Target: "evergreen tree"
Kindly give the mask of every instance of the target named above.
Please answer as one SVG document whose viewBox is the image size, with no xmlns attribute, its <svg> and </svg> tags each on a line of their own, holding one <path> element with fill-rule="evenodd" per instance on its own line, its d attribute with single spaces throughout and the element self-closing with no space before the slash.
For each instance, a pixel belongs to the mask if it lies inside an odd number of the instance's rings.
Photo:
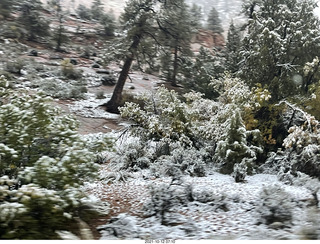
<svg viewBox="0 0 320 244">
<path fill-rule="evenodd" d="M 232 21 L 229 28 L 228 32 L 226 48 L 226 69 L 232 73 L 234 73 L 238 71 L 239 70 L 239 66 L 240 58 L 239 54 L 241 43 L 240 35 L 239 30 L 234 25 L 233 21 Z"/>
<path fill-rule="evenodd" d="M 56 41 L 56 51 L 62 51 L 61 49 L 61 45 L 69 40 L 68 36 L 65 33 L 65 29 L 63 25 L 63 15 L 61 14 L 59 14 L 59 25 L 55 31 L 54 30 L 53 40 Z"/>
<path fill-rule="evenodd" d="M 224 139 L 218 142 L 216 151 L 219 157 L 221 157 L 223 161 L 222 163 L 221 172 L 227 174 L 231 174 L 234 170 L 234 165 L 236 170 L 239 166 L 245 169 L 247 165 L 252 172 L 253 165 L 257 158 L 257 155 L 263 152 L 262 148 L 252 145 L 249 142 L 247 138 L 250 136 L 253 138 L 259 138 L 260 134 L 259 130 L 247 131 L 243 122 L 240 111 L 241 110 L 237 109 L 229 120 L 229 125 Z"/>
<path fill-rule="evenodd" d="M 42 5 L 41 1 L 37 0 L 24 0 L 23 2 L 19 3 L 21 14 L 18 21 L 26 30 L 28 34 L 28 40 L 36 40 L 37 37 L 42 37 L 49 36 L 50 34 L 49 22 L 44 19 L 45 18 L 40 15 L 40 11 L 42 10 Z"/>
<path fill-rule="evenodd" d="M 240 77 L 244 78 L 251 86 L 260 83 L 268 88 L 272 95 L 272 100 L 277 101 L 293 94 L 299 91 L 307 91 L 310 84 L 316 81 L 303 78 L 303 68 L 306 62 L 311 62 L 319 52 L 320 45 L 319 32 L 319 21 L 314 12 L 316 5 L 315 1 L 311 0 L 279 0 L 273 1 L 251 0 L 245 7 L 244 11 L 247 15 L 249 19 L 247 27 L 247 34 L 244 38 L 242 45 L 240 54 L 242 58 L 241 69 L 239 73 Z"/>
<path fill-rule="evenodd" d="M 102 19 L 104 13 L 103 4 L 101 1 L 102 0 L 94 0 L 91 6 L 91 12 L 92 18 L 97 20 L 101 20 L 101 17 Z"/>
<path fill-rule="evenodd" d="M 193 3 L 190 9 L 191 26 L 195 29 L 197 30 L 202 28 L 202 11 L 201 7 L 194 3 Z"/>
<path fill-rule="evenodd" d="M 7 18 L 10 16 L 14 6 L 15 2 L 15 0 L 1 0 L 0 3 L 0 16 L 4 16 L 2 17 Z"/>
<path fill-rule="evenodd" d="M 221 24 L 221 20 L 220 20 L 218 11 L 213 7 L 212 7 L 209 13 L 207 21 L 207 28 L 215 33 L 222 33 L 223 31 L 222 25 Z"/>
<path fill-rule="evenodd" d="M 80 4 L 76 10 L 77 15 L 78 14 L 81 19 L 87 20 L 91 20 L 92 17 L 90 9 L 85 6 L 81 4 Z"/>
<path fill-rule="evenodd" d="M 211 99 L 218 97 L 218 92 L 213 88 L 212 83 L 213 79 L 217 79 L 221 78 L 225 70 L 224 65 L 225 61 L 223 56 L 221 52 L 217 52 L 213 53 L 215 51 L 210 51 L 202 47 L 201 46 L 199 53 L 195 58 L 195 62 L 193 59 L 189 59 L 189 62 L 184 65 L 183 71 L 185 78 L 183 82 L 184 85 L 187 89 L 199 92 L 205 95 L 203 97 Z"/>
<path fill-rule="evenodd" d="M 89 149 L 93 145 L 77 136 L 77 128 L 78 122 L 70 116 L 64 115 L 45 98 L 39 95 L 10 89 L 9 82 L 0 76 L 0 204 L 0 239 L 59 239 L 58 231 L 72 230 L 79 229 L 74 224 L 78 218 L 85 216 L 83 209 L 88 208 L 89 199 L 81 188 L 85 182 L 95 177 L 98 168 L 94 161 L 98 151 Z"/>
<path fill-rule="evenodd" d="M 100 19 L 100 23 L 101 23 L 104 29 L 104 35 L 109 36 L 114 36 L 114 32 L 116 28 L 115 19 L 114 15 L 110 12 L 109 14 L 103 14 Z"/>
<path fill-rule="evenodd" d="M 155 11 L 154 9 L 156 1 L 152 0 L 130 0 L 127 4 L 122 15 L 121 14 L 120 20 L 124 27 L 126 31 L 126 35 L 123 44 L 127 46 L 125 47 L 126 53 L 124 57 L 124 62 L 123 67 L 121 71 L 116 85 L 111 98 L 107 103 L 102 106 L 106 107 L 107 111 L 117 113 L 119 112 L 118 108 L 121 104 L 122 100 L 122 92 L 132 64 L 135 58 L 137 58 L 140 46 L 143 42 L 143 40 L 154 33 L 155 19 Z"/>
<path fill-rule="evenodd" d="M 173 86 L 177 86 L 177 76 L 181 71 L 181 67 L 185 56 L 191 56 L 192 54 L 190 45 L 192 36 L 192 18 L 190 18 L 190 11 L 188 6 L 184 0 L 172 0 L 165 3 L 162 7 L 158 21 L 161 33 L 160 32 L 161 44 L 165 47 L 163 55 L 166 57 L 162 59 L 166 63 L 162 63 L 163 69 L 163 72 L 167 74 L 167 80 L 170 81 Z M 169 70 L 166 70 L 163 68 L 167 68 Z"/>
</svg>

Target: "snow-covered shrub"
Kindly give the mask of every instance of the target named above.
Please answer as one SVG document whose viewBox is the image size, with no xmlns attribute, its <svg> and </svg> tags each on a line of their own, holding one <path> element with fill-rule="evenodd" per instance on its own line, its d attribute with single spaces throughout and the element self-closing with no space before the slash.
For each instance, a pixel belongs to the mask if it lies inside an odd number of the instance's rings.
<svg viewBox="0 0 320 244">
<path fill-rule="evenodd" d="M 45 79 L 39 82 L 37 82 L 37 85 L 45 94 L 55 98 L 68 99 L 72 98 L 77 99 L 81 99 L 85 98 L 85 94 L 87 93 L 87 90 L 85 82 L 81 81 L 77 81 L 65 82 L 59 79 L 54 79 L 48 78 L 50 79 Z"/>
<path fill-rule="evenodd" d="M 234 165 L 233 172 L 232 174 L 235 180 L 235 182 L 244 182 L 245 178 L 247 174 L 247 164 L 249 164 L 245 161 L 249 159 L 245 158 L 245 159 L 240 162 L 242 163 L 237 163 Z"/>
<path fill-rule="evenodd" d="M 116 148 L 116 155 L 112 158 L 111 163 L 115 165 L 118 171 L 119 170 L 125 170 L 127 169 L 136 171 L 137 170 L 147 168 L 150 166 L 152 157 L 148 150 L 146 143 L 143 142 L 137 138 L 135 139 L 137 140 L 130 140 L 130 141 L 126 143 L 122 143 L 119 147 Z"/>
<path fill-rule="evenodd" d="M 194 201 L 200 202 L 203 203 L 207 203 L 214 207 L 217 210 L 228 211 L 229 209 L 227 205 L 228 201 L 225 194 L 218 194 L 215 192 L 209 190 L 203 189 L 205 190 L 197 191 L 192 191 L 192 196 Z"/>
<path fill-rule="evenodd" d="M 274 185 L 263 188 L 260 194 L 260 198 L 256 208 L 257 214 L 258 212 L 259 223 L 262 223 L 268 225 L 272 224 L 276 222 L 279 222 L 285 225 L 291 222 L 293 217 L 292 212 L 293 204 L 291 195 L 284 190 L 281 186 L 277 185 Z"/>
<path fill-rule="evenodd" d="M 233 172 L 235 164 L 240 164 L 245 166 L 241 168 L 249 167 L 250 173 L 252 173 L 256 159 L 258 154 L 263 152 L 263 148 L 254 145 L 259 145 L 259 139 L 260 134 L 258 130 L 254 131 L 248 131 L 246 130 L 241 117 L 240 111 L 237 109 L 231 118 L 230 117 L 228 129 L 224 136 L 224 140 L 219 141 L 217 145 L 216 153 L 220 158 L 221 163 L 221 167 L 220 171 L 226 174 L 230 174 Z M 252 136 L 251 141 L 249 140 L 249 136 Z"/>
<path fill-rule="evenodd" d="M 308 115 L 306 122 L 300 126 L 294 126 L 289 129 L 289 134 L 282 144 L 285 148 L 285 155 L 287 163 L 286 167 L 290 169 L 290 173 L 294 175 L 299 171 L 305 173 L 310 176 L 319 178 L 320 172 L 320 137 L 319 122 L 312 116 Z"/>
<path fill-rule="evenodd" d="M 207 170 L 208 166 L 205 160 L 205 153 L 203 150 L 199 150 L 192 148 L 186 149 L 182 147 L 177 147 L 179 148 L 174 149 L 170 155 L 166 155 L 159 158 L 152 164 L 151 168 L 152 172 L 156 175 L 161 174 L 170 176 L 176 178 L 182 175 L 188 175 L 198 177 L 202 177 L 207 175 Z"/>
<path fill-rule="evenodd" d="M 26 64 L 26 62 L 24 60 L 20 59 L 15 59 L 17 60 L 9 61 L 6 63 L 6 71 L 10 72 L 11 73 L 17 74 L 21 74 L 21 70 L 23 69 Z"/>
<path fill-rule="evenodd" d="M 161 224 L 165 225 L 169 217 L 169 215 L 175 212 L 175 208 L 184 205 L 193 200 L 190 186 L 168 184 L 162 183 L 164 184 L 156 185 L 157 186 L 151 185 L 150 188 L 150 200 L 143 205 L 144 216 L 149 217 L 154 216 L 160 219 Z"/>
<path fill-rule="evenodd" d="M 50 239 L 57 238 L 56 230 L 68 230 L 76 217 L 81 213 L 80 209 L 83 203 L 88 204 L 89 200 L 80 188 L 84 182 L 96 176 L 97 167 L 94 163 L 95 153 L 87 149 L 85 141 L 81 140 L 77 134 L 77 122 L 72 116 L 61 115 L 60 111 L 49 103 L 47 98 L 37 94 L 31 95 L 26 92 L 11 91 L 8 87 L 8 82 L 1 77 L 0 100 L 0 200 L 0 239 Z"/>
<path fill-rule="evenodd" d="M 82 78 L 82 71 L 80 70 L 75 69 L 73 64 L 70 61 L 70 59 L 66 59 L 61 62 L 61 71 L 64 76 L 69 79 L 72 79 L 77 80 L 81 78 Z"/>
<path fill-rule="evenodd" d="M 193 146 L 199 138 L 193 129 L 193 127 L 203 116 L 199 117 L 195 114 L 198 112 L 190 109 L 191 105 L 180 100 L 178 95 L 175 91 L 170 91 L 163 87 L 160 87 L 155 94 L 149 95 L 145 95 L 144 98 L 145 104 L 144 109 L 141 109 L 138 104 L 132 103 L 126 103 L 124 107 L 120 108 L 121 115 L 136 124 L 132 132 L 147 140 L 161 141 L 165 140 L 171 142 L 179 142 L 186 147 Z"/>
</svg>

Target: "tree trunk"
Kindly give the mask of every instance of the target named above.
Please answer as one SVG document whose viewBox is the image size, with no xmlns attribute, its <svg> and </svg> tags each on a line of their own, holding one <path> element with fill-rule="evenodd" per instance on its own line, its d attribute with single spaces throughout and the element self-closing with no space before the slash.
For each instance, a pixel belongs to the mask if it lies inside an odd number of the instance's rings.
<svg viewBox="0 0 320 244">
<path fill-rule="evenodd" d="M 175 46 L 174 53 L 173 73 L 171 83 L 172 86 L 177 86 L 177 82 L 176 79 L 178 71 L 178 48 L 179 47 Z"/>
<path fill-rule="evenodd" d="M 137 48 L 139 45 L 141 36 L 136 36 L 133 41 L 129 49 L 130 53 L 127 57 L 125 61 L 124 65 L 122 69 L 111 98 L 108 102 L 101 106 L 105 106 L 107 111 L 113 113 L 119 113 L 119 109 L 118 109 L 122 102 L 122 92 L 127 78 L 129 73 L 130 68 L 135 57 L 135 53 Z"/>
</svg>

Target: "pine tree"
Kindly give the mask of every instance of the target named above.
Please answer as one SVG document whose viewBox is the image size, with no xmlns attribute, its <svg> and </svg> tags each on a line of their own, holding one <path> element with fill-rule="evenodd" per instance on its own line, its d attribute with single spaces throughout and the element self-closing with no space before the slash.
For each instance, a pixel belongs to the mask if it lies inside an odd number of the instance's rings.
<svg viewBox="0 0 320 244">
<path fill-rule="evenodd" d="M 81 4 L 79 4 L 77 10 L 76 8 L 76 13 L 78 14 L 81 19 L 87 20 L 91 20 L 92 16 L 90 9 L 85 6 Z"/>
<path fill-rule="evenodd" d="M 239 29 L 237 29 L 232 21 L 229 28 L 228 32 L 226 48 L 226 68 L 229 72 L 234 73 L 238 71 L 239 70 L 239 66 L 240 58 L 239 54 L 241 42 L 240 36 Z"/>
<path fill-rule="evenodd" d="M 221 24 L 221 20 L 220 20 L 218 11 L 213 7 L 212 7 L 209 13 L 207 21 L 207 28 L 215 33 L 222 33 L 223 31 L 222 25 Z"/>
<path fill-rule="evenodd" d="M 194 3 L 193 3 L 190 9 L 191 26 L 195 29 L 197 30 L 202 28 L 202 11 L 201 7 Z"/>
<path fill-rule="evenodd" d="M 111 11 L 109 14 L 103 14 L 100 19 L 100 25 L 101 23 L 104 29 L 104 35 L 109 36 L 114 36 L 114 33 L 116 28 L 115 19 L 115 18 Z"/>
<path fill-rule="evenodd" d="M 97 20 L 101 20 L 101 17 L 102 19 L 104 13 L 103 4 L 101 1 L 102 0 L 94 0 L 91 6 L 91 12 L 92 18 Z"/>
<path fill-rule="evenodd" d="M 119 77 L 111 98 L 106 104 L 103 104 L 109 112 L 118 113 L 119 111 L 118 109 L 121 104 L 122 100 L 122 92 L 132 64 L 134 60 L 138 55 L 139 47 L 145 38 L 154 33 L 155 17 L 155 11 L 154 9 L 156 1 L 150 0 L 130 0 L 127 4 L 122 15 L 121 14 L 120 20 L 127 32 L 125 40 L 123 40 L 123 44 L 128 45 L 125 47 L 126 53 L 124 57 L 124 64 Z"/>
<path fill-rule="evenodd" d="M 15 0 L 1 0 L 0 5 L 0 16 L 3 16 L 6 20 L 6 18 L 10 17 L 12 11 L 15 3 Z"/>
<path fill-rule="evenodd" d="M 65 29 L 63 25 L 63 15 L 61 14 L 59 14 L 59 25 L 55 31 L 54 30 L 53 40 L 56 41 L 56 51 L 62 51 L 61 49 L 61 45 L 69 40 L 68 36 L 65 33 Z"/>
<path fill-rule="evenodd" d="M 163 55 L 165 56 L 164 61 L 167 63 L 162 63 L 163 68 L 167 66 L 168 70 L 163 70 L 167 75 L 167 80 L 170 81 L 172 86 L 177 86 L 177 75 L 181 72 L 181 68 L 183 61 L 184 56 L 191 56 L 192 54 L 190 44 L 193 31 L 192 26 L 194 23 L 192 18 L 190 18 L 190 11 L 188 6 L 184 0 L 172 0 L 165 3 L 160 11 L 160 16 L 158 22 L 160 29 L 161 43 L 165 51 Z M 168 62 L 172 65 L 168 65 L 167 61 Z"/>
<path fill-rule="evenodd" d="M 222 53 L 217 51 L 213 54 L 214 50 L 210 51 L 201 46 L 198 56 L 195 57 L 195 62 L 193 59 L 189 59 L 189 62 L 184 65 L 183 73 L 185 77 L 183 83 L 185 87 L 189 90 L 200 92 L 207 98 L 212 99 L 218 97 L 218 92 L 213 88 L 212 83 L 213 79 L 217 79 L 221 78 L 224 73 L 225 69 L 224 67 L 225 59 L 222 55 Z"/>
<path fill-rule="evenodd" d="M 239 75 L 244 79 L 252 86 L 259 82 L 270 90 L 273 102 L 282 99 L 298 92 L 307 91 L 310 84 L 316 81 L 310 79 L 306 80 L 303 76 L 303 68 L 306 62 L 311 62 L 319 52 L 320 44 L 319 33 L 319 21 L 314 12 L 316 5 L 315 1 L 311 0 L 279 0 L 273 1 L 251 0 L 245 7 L 244 11 L 247 15 L 249 19 L 247 26 L 247 34 L 244 38 L 242 45 L 240 54 L 242 58 Z"/>
<path fill-rule="evenodd" d="M 21 14 L 18 20 L 21 25 L 25 28 L 28 33 L 28 40 L 32 40 L 32 41 L 36 40 L 37 37 L 45 37 L 50 35 L 50 33 L 49 22 L 42 17 L 40 13 L 42 9 L 42 5 L 41 1 L 37 0 L 25 0 L 19 4 L 21 10 Z"/>
<path fill-rule="evenodd" d="M 251 145 L 250 144 L 247 139 L 248 135 L 250 135 L 254 137 L 258 137 L 260 133 L 259 131 L 247 131 L 243 122 L 240 111 L 241 110 L 237 109 L 229 120 L 229 125 L 224 139 L 218 142 L 216 151 L 218 155 L 222 158 L 223 162 L 221 168 L 221 172 L 226 174 L 230 174 L 234 171 L 234 166 L 240 166 L 245 168 L 245 166 L 249 166 L 251 171 L 258 154 L 264 151 L 259 147 Z"/>
</svg>

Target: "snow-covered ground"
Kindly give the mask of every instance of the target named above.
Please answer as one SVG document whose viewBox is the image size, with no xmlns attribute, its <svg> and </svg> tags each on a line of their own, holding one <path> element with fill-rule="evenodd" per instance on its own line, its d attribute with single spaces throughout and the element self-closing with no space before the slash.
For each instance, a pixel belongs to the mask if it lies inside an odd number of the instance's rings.
<svg viewBox="0 0 320 244">
<path fill-rule="evenodd" d="M 171 181 L 170 177 L 158 178 L 153 178 L 148 175 L 148 170 L 137 173 L 131 173 L 131 177 L 123 177 L 126 181 L 109 181 L 111 172 L 102 171 L 102 180 L 93 184 L 87 184 L 86 189 L 92 194 L 100 199 L 111 203 L 112 218 L 110 222 L 99 227 L 102 240 L 111 239 L 180 239 L 184 240 L 191 239 L 303 239 L 302 233 L 303 229 L 308 227 L 308 211 L 306 205 L 312 197 L 310 192 L 305 187 L 289 186 L 278 181 L 276 175 L 260 174 L 246 177 L 246 183 L 235 183 L 231 176 L 214 172 L 206 177 L 183 177 L 181 184 L 173 185 L 174 191 L 187 185 L 192 185 L 193 201 L 188 201 L 165 210 L 166 224 L 161 224 L 160 218 L 155 216 L 145 217 L 143 207 L 151 199 L 149 186 L 158 187 L 164 184 L 169 185 Z M 283 189 L 290 197 L 286 200 L 292 205 L 292 221 L 286 224 L 274 223 L 269 226 L 260 222 L 262 204 L 261 193 L 264 188 L 276 185 Z"/>
</svg>

